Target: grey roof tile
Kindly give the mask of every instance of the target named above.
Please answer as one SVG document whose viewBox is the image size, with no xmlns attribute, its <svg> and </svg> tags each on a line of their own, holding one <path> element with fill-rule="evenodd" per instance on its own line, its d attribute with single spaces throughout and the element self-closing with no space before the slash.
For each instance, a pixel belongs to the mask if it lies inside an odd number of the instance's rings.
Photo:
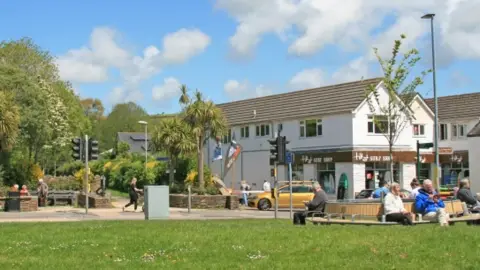
<svg viewBox="0 0 480 270">
<path fill-rule="evenodd" d="M 275 120 L 292 119 L 297 119 L 302 117 L 327 115 L 350 112 L 356 109 L 362 102 L 365 98 L 365 89 L 371 84 L 376 85 L 381 82 L 382 78 L 373 78 L 364 80 L 316 88 L 297 91 L 232 102 L 220 104 L 217 105 L 223 112 L 228 121 L 229 125 L 237 125 L 251 123 L 257 123 Z M 256 110 L 255 119 L 253 111 Z"/>
<path fill-rule="evenodd" d="M 130 146 L 130 152 L 133 153 L 144 153 L 145 151 L 145 133 L 143 132 L 118 132 L 117 135 L 117 141 L 120 142 L 125 142 L 129 144 Z M 150 134 L 148 134 L 147 139 L 147 141 L 150 141 Z M 150 151 L 150 143 L 148 147 Z"/>
<path fill-rule="evenodd" d="M 438 98 L 438 116 L 440 120 L 445 119 L 455 119 L 476 118 L 480 117 L 480 92 L 473 93 L 439 97 Z M 434 98 L 425 99 L 426 104 L 434 111 Z"/>
</svg>

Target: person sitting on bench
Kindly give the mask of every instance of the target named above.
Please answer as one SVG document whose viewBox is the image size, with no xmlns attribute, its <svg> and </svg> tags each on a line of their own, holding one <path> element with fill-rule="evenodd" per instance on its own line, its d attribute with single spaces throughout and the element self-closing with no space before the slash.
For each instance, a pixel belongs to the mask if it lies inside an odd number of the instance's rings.
<svg viewBox="0 0 480 270">
<path fill-rule="evenodd" d="M 392 222 L 396 222 L 400 223 L 404 225 L 413 225 L 412 218 L 412 213 L 408 212 L 404 207 L 402 199 L 400 195 L 401 193 L 400 185 L 397 183 L 393 183 L 390 188 L 390 191 L 385 197 L 384 205 L 386 217 L 386 221 Z"/>
<path fill-rule="evenodd" d="M 445 209 L 445 204 L 441 199 L 438 193 L 434 190 L 433 185 L 431 180 L 427 179 L 423 183 L 423 188 L 420 189 L 418 194 L 415 200 L 415 208 L 418 213 L 422 214 L 425 220 L 437 220 L 441 226 L 448 226 L 449 215 L 447 213 Z"/>
<path fill-rule="evenodd" d="M 387 182 L 382 180 L 379 184 L 381 186 L 375 190 L 372 195 L 372 196 L 374 199 L 383 198 L 389 193 L 389 187 Z"/>
<path fill-rule="evenodd" d="M 312 211 L 313 212 L 316 212 L 323 213 L 326 204 L 328 200 L 328 199 L 327 195 L 318 182 L 314 182 L 312 186 L 315 195 L 311 202 L 305 202 L 305 206 L 306 206 L 308 210 L 307 209 L 308 214 L 305 212 L 298 212 L 294 213 L 293 222 L 296 225 L 306 225 L 306 219 L 307 215 L 313 215 Z"/>
<path fill-rule="evenodd" d="M 457 193 L 457 198 L 461 201 L 466 203 L 468 208 L 472 212 L 476 212 L 476 213 L 480 212 L 480 203 L 471 192 L 470 187 L 469 180 L 465 178 L 460 181 L 459 189 Z"/>
</svg>

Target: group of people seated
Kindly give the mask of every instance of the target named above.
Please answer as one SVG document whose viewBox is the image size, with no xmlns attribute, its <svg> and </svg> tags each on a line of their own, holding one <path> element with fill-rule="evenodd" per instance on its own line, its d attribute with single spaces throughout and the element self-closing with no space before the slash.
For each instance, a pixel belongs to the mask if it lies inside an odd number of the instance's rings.
<svg viewBox="0 0 480 270">
<path fill-rule="evenodd" d="M 19 186 L 18 184 L 14 184 L 11 188 L 10 191 L 13 192 L 18 192 L 21 194 L 19 195 L 26 196 L 30 196 L 30 194 L 26 185 L 22 185 L 22 187 L 19 191 Z"/>
<path fill-rule="evenodd" d="M 439 193 L 434 189 L 432 181 L 428 179 L 424 180 L 422 186 L 417 179 L 413 179 L 411 183 L 412 192 L 409 198 L 414 200 L 414 204 L 415 212 L 424 220 L 435 220 L 442 226 L 449 226 L 449 215 L 445 209 L 445 203 L 441 198 Z M 397 222 L 406 225 L 414 225 L 415 217 L 415 213 L 407 210 L 404 206 L 403 199 L 407 198 L 401 191 L 401 186 L 397 183 L 393 183 L 389 186 L 388 183 L 382 183 L 381 187 L 374 191 L 373 198 L 383 198 L 385 219 L 390 222 Z M 297 225 L 305 225 L 305 218 L 313 212 L 318 212 L 323 213 L 328 198 L 326 194 L 322 189 L 319 183 L 313 183 L 314 197 L 312 201 L 304 203 L 308 211 L 295 213 L 293 223 Z M 456 193 L 456 197 L 467 205 L 469 211 L 480 213 L 480 203 L 471 191 L 468 178 L 460 181 L 459 189 Z"/>
</svg>

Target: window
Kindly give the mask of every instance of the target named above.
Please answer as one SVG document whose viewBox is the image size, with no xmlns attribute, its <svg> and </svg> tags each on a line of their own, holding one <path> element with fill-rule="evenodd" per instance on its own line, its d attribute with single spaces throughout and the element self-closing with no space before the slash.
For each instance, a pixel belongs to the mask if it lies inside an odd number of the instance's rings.
<svg viewBox="0 0 480 270">
<path fill-rule="evenodd" d="M 335 194 L 336 192 L 336 188 L 335 167 L 335 163 L 320 163 L 318 164 L 317 165 L 317 170 L 318 180 L 324 191 L 328 194 Z"/>
<path fill-rule="evenodd" d="M 416 136 L 425 136 L 425 125 L 421 124 L 414 124 L 413 127 L 413 135 Z"/>
<path fill-rule="evenodd" d="M 467 129 L 468 129 L 467 125 L 463 124 L 452 124 L 452 139 L 457 138 L 462 138 L 466 137 Z"/>
<path fill-rule="evenodd" d="M 419 179 L 417 179 L 421 182 L 419 183 L 423 183 L 424 180 L 430 178 L 430 163 L 420 163 L 419 171 Z M 418 166 L 418 164 L 415 165 Z"/>
<path fill-rule="evenodd" d="M 314 137 L 321 136 L 322 134 L 322 119 L 315 119 L 311 120 L 308 120 L 300 121 L 300 137 Z"/>
<path fill-rule="evenodd" d="M 448 138 L 448 124 L 440 124 L 440 140 L 447 140 Z"/>
<path fill-rule="evenodd" d="M 257 125 L 256 128 L 256 136 L 259 137 L 270 136 L 270 125 L 266 124 L 261 124 L 263 125 Z"/>
<path fill-rule="evenodd" d="M 311 187 L 302 185 L 303 186 L 298 185 L 294 185 L 293 187 L 292 185 L 292 193 L 309 193 L 313 192 Z M 279 193 L 290 193 L 290 187 L 288 186 L 284 186 L 283 188 L 279 189 Z"/>
<path fill-rule="evenodd" d="M 226 144 L 231 142 L 232 138 L 232 133 L 231 129 L 228 129 L 226 136 L 225 134 L 223 138 L 223 143 Z"/>
<path fill-rule="evenodd" d="M 246 127 L 241 127 L 240 132 L 240 137 L 243 138 L 249 138 L 249 126 L 244 126 Z"/>
<path fill-rule="evenodd" d="M 387 134 L 389 133 L 388 124 L 388 117 L 386 116 L 376 115 L 378 116 L 368 116 L 368 133 L 373 134 Z M 391 132 L 395 132 L 395 123 L 396 122 L 392 121 L 390 126 Z"/>
<path fill-rule="evenodd" d="M 303 164 L 294 164 L 296 163 L 292 164 L 292 176 L 293 180 L 305 180 L 304 177 L 303 168 Z"/>
</svg>

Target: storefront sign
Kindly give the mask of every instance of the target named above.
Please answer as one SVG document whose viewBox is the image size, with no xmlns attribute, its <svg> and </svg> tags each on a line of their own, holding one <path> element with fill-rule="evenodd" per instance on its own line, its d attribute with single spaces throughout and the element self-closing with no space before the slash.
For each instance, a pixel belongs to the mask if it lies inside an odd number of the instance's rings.
<svg viewBox="0 0 480 270">
<path fill-rule="evenodd" d="M 334 161 L 333 157 L 314 157 L 306 155 L 302 155 L 301 161 L 302 159 L 303 164 L 321 163 L 335 162 Z"/>
<path fill-rule="evenodd" d="M 367 153 L 359 152 L 355 152 L 354 155 L 354 161 L 369 162 L 389 162 L 390 160 L 390 156 L 388 155 L 370 155 Z"/>
<path fill-rule="evenodd" d="M 449 147 L 439 147 L 439 155 L 448 154 L 452 154 L 453 152 L 453 148 Z"/>
</svg>

